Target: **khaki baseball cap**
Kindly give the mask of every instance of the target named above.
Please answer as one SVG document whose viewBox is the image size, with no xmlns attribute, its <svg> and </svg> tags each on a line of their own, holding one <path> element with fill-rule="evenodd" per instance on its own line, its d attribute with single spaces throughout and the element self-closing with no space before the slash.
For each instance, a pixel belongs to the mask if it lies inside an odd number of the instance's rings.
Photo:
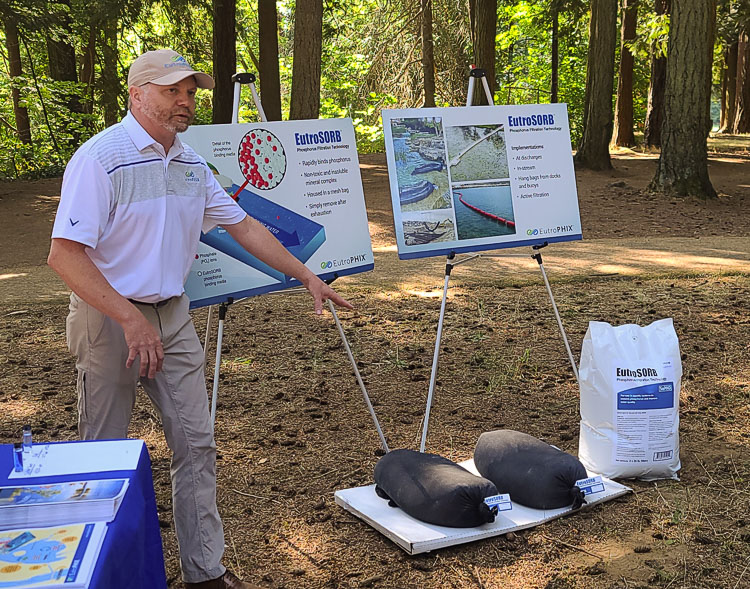
<svg viewBox="0 0 750 589">
<path fill-rule="evenodd" d="M 215 84 L 213 78 L 207 74 L 193 70 L 186 59 L 171 49 L 161 49 L 146 52 L 134 60 L 129 69 L 128 86 L 141 86 L 147 83 L 152 83 L 158 85 L 168 85 L 175 84 L 190 76 L 194 76 L 197 86 L 201 88 L 212 89 Z"/>
</svg>

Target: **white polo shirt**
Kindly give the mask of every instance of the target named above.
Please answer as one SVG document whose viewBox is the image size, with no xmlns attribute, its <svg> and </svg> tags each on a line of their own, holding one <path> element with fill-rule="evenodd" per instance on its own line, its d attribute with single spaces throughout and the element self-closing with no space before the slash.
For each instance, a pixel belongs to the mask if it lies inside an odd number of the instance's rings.
<svg viewBox="0 0 750 589">
<path fill-rule="evenodd" d="M 201 231 L 207 232 L 220 224 L 236 224 L 247 215 L 226 193 L 201 157 L 177 138 L 166 155 L 161 145 L 148 134 L 129 112 L 123 120 L 91 138 L 78 149 L 67 165 L 63 180 L 61 197 L 51 237 L 68 239 L 86 245 L 86 252 L 114 289 L 124 297 L 146 302 L 157 302 L 183 293 L 185 281 L 196 253 Z"/>
</svg>

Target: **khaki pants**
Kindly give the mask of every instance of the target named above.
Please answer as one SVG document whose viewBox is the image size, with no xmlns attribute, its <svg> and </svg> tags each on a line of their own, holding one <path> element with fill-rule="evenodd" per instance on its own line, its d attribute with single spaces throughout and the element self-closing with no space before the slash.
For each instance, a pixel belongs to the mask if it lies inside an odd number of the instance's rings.
<svg viewBox="0 0 750 589">
<path fill-rule="evenodd" d="M 188 312 L 189 302 L 185 294 L 160 306 L 141 304 L 135 305 L 161 335 L 165 356 L 162 369 L 154 379 L 140 378 L 138 358 L 130 369 L 125 368 L 128 351 L 123 332 L 119 324 L 86 303 L 75 294 L 71 294 L 70 311 L 67 321 L 67 339 L 70 350 L 77 356 L 79 432 L 82 440 L 126 438 L 136 395 L 136 384 L 140 382 L 160 415 L 167 443 L 172 453 L 171 472 L 174 521 L 179 544 L 183 579 L 187 582 L 199 582 L 219 577 L 226 571 L 221 563 L 224 547 L 223 527 L 216 506 L 216 451 L 208 408 L 203 363 L 203 351 Z"/>
</svg>

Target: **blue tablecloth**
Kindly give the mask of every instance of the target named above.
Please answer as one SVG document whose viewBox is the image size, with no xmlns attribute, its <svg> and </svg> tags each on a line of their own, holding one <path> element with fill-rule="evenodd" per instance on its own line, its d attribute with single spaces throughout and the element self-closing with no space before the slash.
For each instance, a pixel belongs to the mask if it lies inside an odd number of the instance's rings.
<svg viewBox="0 0 750 589">
<path fill-rule="evenodd" d="M 108 524 L 108 528 L 90 585 L 90 589 L 167 589 L 166 578 L 160 532 L 151 472 L 151 463 L 145 444 L 143 444 L 136 470 L 117 471 L 93 473 L 80 473 L 71 475 L 14 479 L 9 480 L 7 476 L 13 467 L 12 445 L 0 445 L 0 486 L 46 484 L 81 480 L 129 478 L 129 486 L 114 521 Z M 84 442 L 88 444 L 95 444 L 98 442 Z"/>
</svg>

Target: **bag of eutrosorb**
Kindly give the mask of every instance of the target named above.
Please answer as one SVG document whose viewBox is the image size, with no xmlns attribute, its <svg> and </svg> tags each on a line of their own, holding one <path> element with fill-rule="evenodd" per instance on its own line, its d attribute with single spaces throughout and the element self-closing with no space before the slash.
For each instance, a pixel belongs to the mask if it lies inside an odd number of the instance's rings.
<svg viewBox="0 0 750 589">
<path fill-rule="evenodd" d="M 614 327 L 604 322 L 590 322 L 583 343 L 579 373 L 581 418 L 579 448 L 579 459 L 588 470 L 612 478 L 636 478 L 644 480 L 677 479 L 680 467 L 679 452 L 679 399 L 682 370 L 678 339 L 671 319 L 662 319 L 644 327 L 631 324 Z"/>
</svg>

